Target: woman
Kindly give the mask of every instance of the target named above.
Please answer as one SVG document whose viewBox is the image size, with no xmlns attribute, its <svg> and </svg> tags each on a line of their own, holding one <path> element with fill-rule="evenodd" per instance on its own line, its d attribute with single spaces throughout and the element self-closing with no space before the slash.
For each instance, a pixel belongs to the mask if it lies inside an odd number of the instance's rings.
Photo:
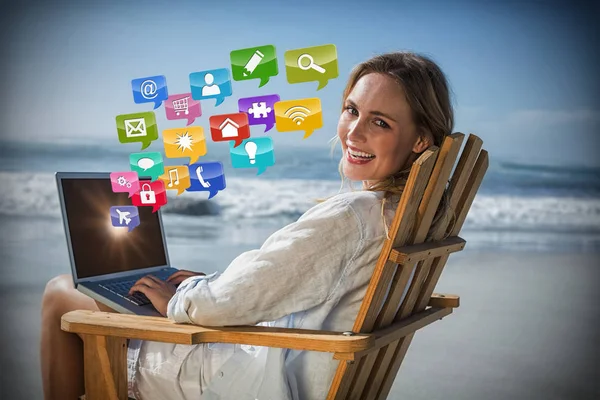
<svg viewBox="0 0 600 400">
<path fill-rule="evenodd" d="M 166 283 L 148 275 L 138 281 L 131 290 L 144 293 L 160 313 L 175 321 L 209 326 L 252 325 L 343 331 L 351 330 L 387 233 L 387 229 L 413 163 L 424 150 L 433 145 L 439 146 L 453 128 L 453 115 L 446 78 L 437 65 L 427 58 L 413 53 L 402 52 L 377 56 L 357 66 L 352 72 L 343 97 L 343 108 L 336 131 L 344 153 L 339 167 L 343 180 L 362 181 L 363 190 L 339 194 L 313 207 L 295 222 L 285 227 L 268 238 L 260 249 L 249 251 L 238 256 L 220 276 L 181 271 L 171 276 Z M 129 395 L 141 399 L 321 399 L 325 398 L 337 365 L 328 353 L 221 344 L 179 345 L 164 343 L 132 341 L 128 349 Z M 82 342 L 77 336 L 60 331 L 60 317 L 69 310 L 83 309 L 99 310 L 96 302 L 72 288 L 71 276 L 54 277 L 47 286 L 43 297 L 41 354 L 45 399 L 74 399 L 83 392 Z M 447 208 L 444 198 L 433 224 L 446 223 Z"/>
</svg>

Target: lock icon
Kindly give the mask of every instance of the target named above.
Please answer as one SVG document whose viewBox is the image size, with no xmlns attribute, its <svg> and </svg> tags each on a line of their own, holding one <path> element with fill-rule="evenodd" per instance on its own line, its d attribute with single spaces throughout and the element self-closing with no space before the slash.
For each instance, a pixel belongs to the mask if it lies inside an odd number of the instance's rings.
<svg viewBox="0 0 600 400">
<path fill-rule="evenodd" d="M 143 204 L 152 204 L 156 203 L 156 198 L 155 193 L 152 189 L 150 185 L 151 184 L 146 183 L 142 185 L 142 189 L 139 194 L 140 194 L 140 202 Z M 148 188 L 146 191 L 146 187 Z"/>
</svg>

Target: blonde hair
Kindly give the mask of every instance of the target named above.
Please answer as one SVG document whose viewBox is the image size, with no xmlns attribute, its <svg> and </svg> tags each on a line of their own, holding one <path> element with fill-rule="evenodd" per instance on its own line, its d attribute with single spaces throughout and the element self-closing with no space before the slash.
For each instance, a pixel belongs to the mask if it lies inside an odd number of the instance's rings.
<svg viewBox="0 0 600 400">
<path fill-rule="evenodd" d="M 446 136 L 452 133 L 454 122 L 454 112 L 451 104 L 449 87 L 446 77 L 437 64 L 425 56 L 410 52 L 394 52 L 376 56 L 356 66 L 352 71 L 343 94 L 342 108 L 347 97 L 360 78 L 371 73 L 378 73 L 386 75 L 394 79 L 404 91 L 418 135 L 423 139 L 429 135 L 434 139 L 432 144 L 440 148 Z M 412 164 L 421 153 L 412 153 L 404 166 L 398 171 L 364 189 L 368 191 L 384 191 L 381 211 L 386 235 L 389 239 L 389 228 L 386 223 L 384 213 L 386 203 L 398 203 L 405 188 Z M 451 223 L 455 224 L 455 215 L 449 204 L 447 192 L 445 189 L 431 226 L 426 241 L 432 240 L 431 234 L 439 229 L 441 225 L 447 223 L 447 217 L 451 213 Z M 340 193 L 347 178 L 343 174 L 342 165 L 343 161 L 341 159 L 338 168 L 342 180 Z M 332 153 L 339 139 L 337 135 L 332 140 Z M 350 189 L 354 190 L 350 180 L 348 179 Z M 444 238 L 450 233 L 448 229 Z"/>
</svg>

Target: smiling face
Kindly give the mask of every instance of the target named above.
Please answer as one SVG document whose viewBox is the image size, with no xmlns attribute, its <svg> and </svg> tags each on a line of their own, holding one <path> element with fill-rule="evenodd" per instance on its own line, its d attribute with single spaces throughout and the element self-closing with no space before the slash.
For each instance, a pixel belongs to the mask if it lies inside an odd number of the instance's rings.
<svg viewBox="0 0 600 400">
<path fill-rule="evenodd" d="M 412 120 L 411 111 L 403 90 L 399 84 L 392 78 L 380 73 L 369 73 L 359 79 L 345 100 L 344 107 L 338 123 L 338 135 L 341 141 L 343 152 L 343 172 L 346 177 L 354 181 L 374 182 L 379 181 L 401 170 L 409 159 L 411 152 L 420 153 L 429 147 L 429 141 L 424 141 L 418 136 L 416 126 Z"/>
</svg>

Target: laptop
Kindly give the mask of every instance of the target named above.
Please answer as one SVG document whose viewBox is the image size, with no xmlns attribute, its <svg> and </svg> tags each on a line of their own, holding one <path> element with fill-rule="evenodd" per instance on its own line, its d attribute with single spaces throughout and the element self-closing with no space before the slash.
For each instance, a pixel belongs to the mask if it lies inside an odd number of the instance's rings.
<svg viewBox="0 0 600 400">
<path fill-rule="evenodd" d="M 128 291 L 139 278 L 150 274 L 164 280 L 178 270 L 169 266 L 169 260 L 160 210 L 153 214 L 152 207 L 138 207 L 140 224 L 129 233 L 127 227 L 112 227 L 110 211 L 111 206 L 132 205 L 127 193 L 113 193 L 109 173 L 77 173 L 57 172 L 56 177 L 60 204 L 74 283 L 77 290 L 121 313 L 154 316 L 161 316 L 143 293 L 136 292 L 130 297 Z"/>
</svg>

